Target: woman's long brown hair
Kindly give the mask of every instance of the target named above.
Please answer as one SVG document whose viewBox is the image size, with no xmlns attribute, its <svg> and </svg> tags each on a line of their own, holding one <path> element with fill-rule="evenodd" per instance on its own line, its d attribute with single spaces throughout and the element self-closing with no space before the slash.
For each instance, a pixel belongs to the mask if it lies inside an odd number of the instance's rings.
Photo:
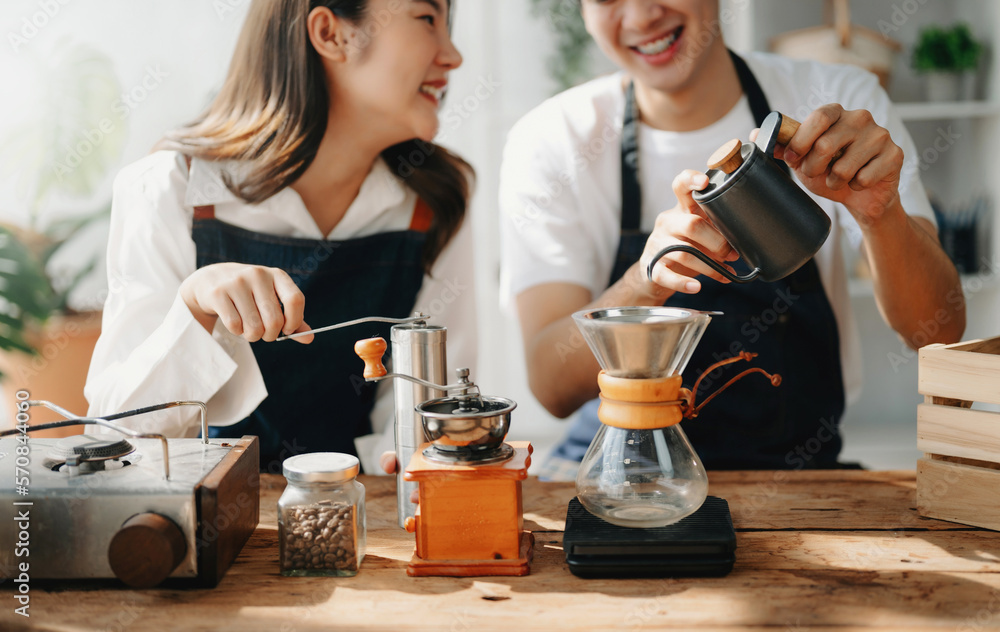
<svg viewBox="0 0 1000 632">
<path fill-rule="evenodd" d="M 238 197 L 250 203 L 262 202 L 299 179 L 314 159 L 326 129 L 330 100 L 323 65 L 307 34 L 307 18 L 313 7 L 327 7 L 338 17 L 361 25 L 368 17 L 368 0 L 254 0 L 242 29 L 225 82 L 208 109 L 193 122 L 166 135 L 156 148 L 171 149 L 206 160 L 235 160 L 249 164 L 238 183 L 227 178 L 226 185 Z M 424 269 L 429 271 L 434 261 L 461 226 L 467 207 L 473 168 L 462 159 L 440 146 L 412 139 L 383 150 L 382 157 L 391 170 L 433 210 L 433 217 L 423 255 Z"/>
</svg>

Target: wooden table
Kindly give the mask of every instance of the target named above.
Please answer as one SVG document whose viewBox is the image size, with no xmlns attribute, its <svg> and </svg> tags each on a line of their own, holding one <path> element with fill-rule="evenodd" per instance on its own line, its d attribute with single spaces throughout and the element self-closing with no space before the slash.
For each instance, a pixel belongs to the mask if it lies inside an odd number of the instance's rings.
<svg viewBox="0 0 1000 632">
<path fill-rule="evenodd" d="M 217 589 L 132 591 L 107 588 L 43 590 L 32 585 L 31 621 L 13 614 L 14 603 L 8 587 L 1 591 L 0 629 L 86 630 L 314 630 L 337 629 L 396 630 L 422 628 L 454 632 L 479 629 L 626 630 L 671 627 L 722 630 L 768 627 L 783 631 L 866 628 L 973 631 L 1000 627 L 1000 534 L 919 517 L 914 510 L 914 472 L 825 471 L 821 472 L 710 472 L 711 493 L 729 500 L 738 534 L 736 569 L 726 578 L 663 580 L 582 580 L 568 573 L 561 546 L 566 504 L 575 492 L 572 484 L 524 482 L 525 524 L 535 532 L 536 543 L 531 575 L 511 578 L 408 578 L 404 571 L 413 549 L 413 536 L 395 527 L 394 481 L 390 478 L 362 478 L 368 490 L 368 553 L 358 576 L 351 578 L 283 578 L 278 573 L 275 504 L 284 482 L 278 477 L 265 477 L 260 526 Z"/>
</svg>

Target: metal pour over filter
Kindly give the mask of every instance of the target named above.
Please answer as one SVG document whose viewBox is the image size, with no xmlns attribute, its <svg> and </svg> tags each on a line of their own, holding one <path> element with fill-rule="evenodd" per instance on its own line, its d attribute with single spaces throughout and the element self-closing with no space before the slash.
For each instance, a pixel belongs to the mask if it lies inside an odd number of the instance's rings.
<svg viewBox="0 0 1000 632">
<path fill-rule="evenodd" d="M 638 379 L 657 378 L 681 374 L 710 321 L 713 313 L 670 307 L 621 307 L 615 308 L 579 311 L 572 316 L 605 373 L 614 377 Z"/>
</svg>

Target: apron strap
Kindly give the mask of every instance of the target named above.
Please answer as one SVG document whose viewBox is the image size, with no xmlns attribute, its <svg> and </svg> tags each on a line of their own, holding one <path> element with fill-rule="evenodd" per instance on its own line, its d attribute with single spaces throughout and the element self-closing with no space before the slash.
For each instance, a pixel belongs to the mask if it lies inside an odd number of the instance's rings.
<svg viewBox="0 0 1000 632">
<path fill-rule="evenodd" d="M 626 89 L 626 97 L 621 148 L 622 208 L 621 228 L 623 232 L 639 230 L 641 218 L 641 189 L 639 179 L 639 148 L 638 144 L 639 124 L 639 116 L 635 96 L 634 82 L 629 80 Z"/>
<path fill-rule="evenodd" d="M 760 85 L 746 63 L 740 56 L 729 50 L 729 54 L 737 72 L 741 86 L 746 95 L 754 119 L 758 127 L 762 126 L 764 120 L 770 114 L 771 109 Z M 791 175 L 790 169 L 785 162 L 774 160 L 787 174 Z"/>
<path fill-rule="evenodd" d="M 418 198 L 416 202 L 413 214 L 409 228 L 412 231 L 424 233 L 428 232 L 431 226 L 434 215 L 430 207 L 422 198 Z"/>
</svg>

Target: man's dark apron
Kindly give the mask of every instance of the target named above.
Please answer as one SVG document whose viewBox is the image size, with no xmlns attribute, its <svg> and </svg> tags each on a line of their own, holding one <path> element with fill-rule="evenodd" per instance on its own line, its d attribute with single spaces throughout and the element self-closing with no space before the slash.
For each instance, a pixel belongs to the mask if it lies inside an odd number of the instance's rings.
<svg viewBox="0 0 1000 632">
<path fill-rule="evenodd" d="M 314 328 L 368 316 L 403 318 L 411 314 L 423 280 L 422 252 L 432 211 L 421 201 L 417 205 L 410 229 L 339 241 L 290 238 L 249 231 L 217 220 L 212 206 L 196 207 L 192 233 L 197 249 L 197 268 L 221 262 L 233 262 L 279 268 L 288 273 L 305 296 L 305 321 Z M 352 351 L 355 341 L 379 335 L 389 340 L 389 324 L 371 323 L 318 334 L 311 344 L 305 345 L 293 341 L 273 342 L 258 341 L 250 344 L 269 395 L 248 418 L 232 426 L 211 428 L 212 437 L 239 437 L 247 433 L 260 437 L 261 470 L 280 474 L 283 459 L 304 452 L 327 451 L 355 454 L 354 438 L 372 432 L 369 418 L 374 402 L 375 384 L 363 381 L 364 362 Z"/>
<path fill-rule="evenodd" d="M 837 425 L 845 408 L 837 324 L 813 259 L 789 277 L 773 283 L 724 284 L 702 278 L 702 289 L 697 295 L 674 294 L 665 305 L 723 312 L 723 316 L 714 317 L 682 376 L 688 389 L 707 366 L 745 350 L 759 354 L 752 364 L 782 376 L 783 382 L 777 389 L 755 374 L 744 378 L 706 406 L 697 418 L 681 424 L 707 469 L 788 469 L 834 467 L 842 444 Z M 627 87 L 622 149 L 622 207 L 621 238 L 610 282 L 615 283 L 640 257 L 650 234 L 640 232 L 641 194 L 638 176 L 639 121 L 633 83 Z M 565 440 L 553 453 L 558 457 L 580 461 L 600 425 L 597 415 L 598 399 L 584 405 Z M 730 53 L 758 127 L 771 110 L 755 77 L 740 56 Z M 717 374 L 703 381 L 696 398 L 700 400 L 748 366 L 741 362 L 717 370 Z M 740 275 L 748 271 L 742 259 L 733 265 Z"/>
</svg>

